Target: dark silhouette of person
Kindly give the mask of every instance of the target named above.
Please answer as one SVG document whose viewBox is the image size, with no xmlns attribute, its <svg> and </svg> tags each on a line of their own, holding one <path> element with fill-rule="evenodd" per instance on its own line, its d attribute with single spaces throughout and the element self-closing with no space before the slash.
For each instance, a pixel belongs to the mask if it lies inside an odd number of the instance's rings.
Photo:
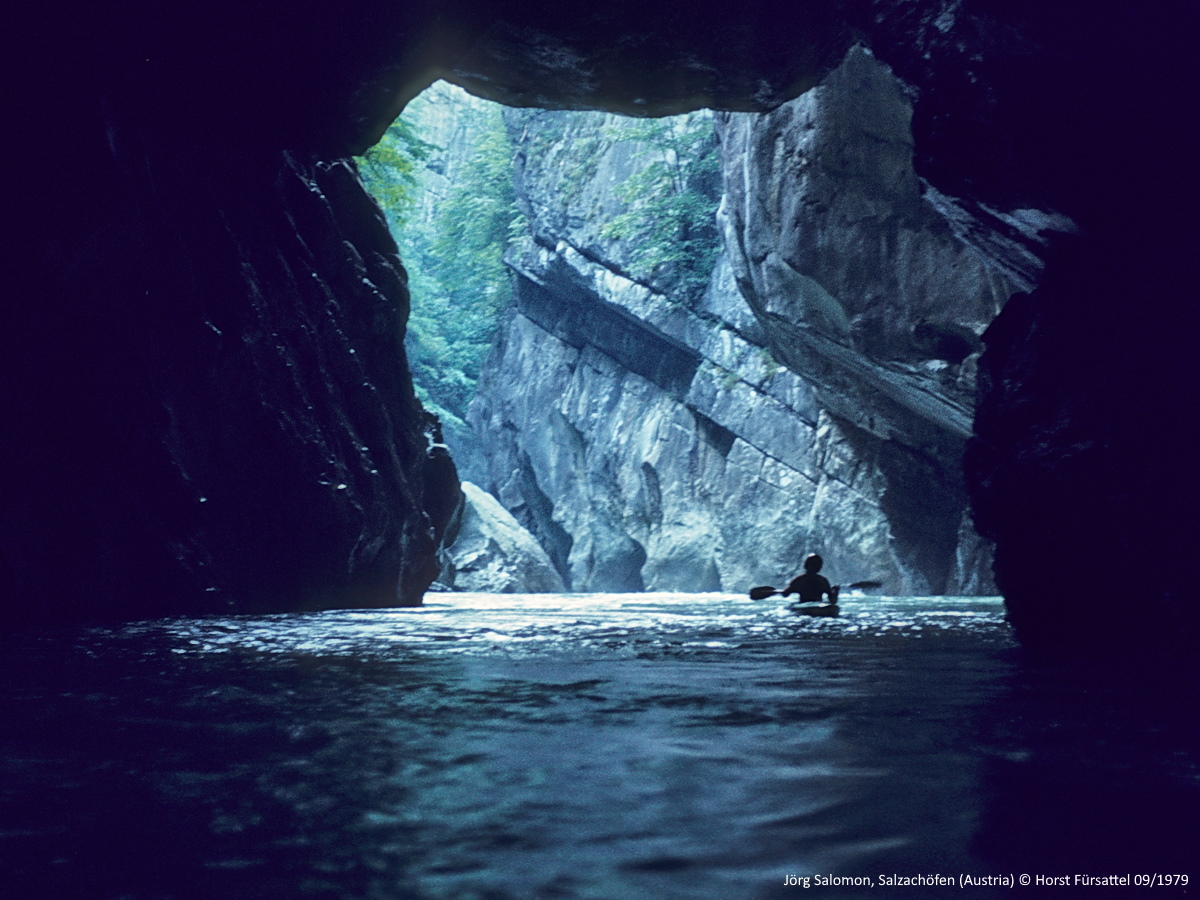
<svg viewBox="0 0 1200 900">
<path fill-rule="evenodd" d="M 830 604 L 837 604 L 838 590 L 837 586 L 832 586 L 827 578 L 819 574 L 823 564 L 823 558 L 816 554 L 809 554 L 803 561 L 804 573 L 793 579 L 781 595 L 785 597 L 793 593 L 799 595 L 799 602 L 820 602 L 823 596 L 828 595 Z"/>
</svg>

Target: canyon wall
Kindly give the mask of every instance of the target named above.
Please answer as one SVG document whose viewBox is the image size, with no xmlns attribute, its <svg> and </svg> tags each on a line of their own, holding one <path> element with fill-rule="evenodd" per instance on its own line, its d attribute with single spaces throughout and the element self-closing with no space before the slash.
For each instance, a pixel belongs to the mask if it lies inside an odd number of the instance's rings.
<svg viewBox="0 0 1200 900">
<path fill-rule="evenodd" d="M 836 579 L 880 581 L 897 594 L 992 591 L 990 550 L 971 528 L 961 471 L 964 444 L 970 433 L 980 336 L 1015 288 L 1030 289 L 1041 267 L 1039 229 L 1071 227 L 1064 218 L 1024 211 L 1022 219 L 980 221 L 920 181 L 912 167 L 911 105 L 896 77 L 867 51 L 857 47 L 818 87 L 769 114 L 718 114 L 712 141 L 688 148 L 694 156 L 719 152 L 720 254 L 703 293 L 686 297 L 671 266 L 639 273 L 636 258 L 645 234 L 615 235 L 608 223 L 647 202 L 625 190 L 658 152 L 636 138 L 636 127 L 605 116 L 513 111 L 507 117 L 517 153 L 516 189 L 531 232 L 507 257 L 516 277 L 516 308 L 480 385 L 472 416 L 479 456 L 459 460 L 550 548 L 564 578 L 577 590 L 734 590 L 784 580 L 807 551 L 823 553 Z"/>
<path fill-rule="evenodd" d="M 454 505 L 455 470 L 433 422 L 417 404 L 404 360 L 405 273 L 379 210 L 364 192 L 352 165 L 288 154 L 187 155 L 184 163 L 166 160 L 156 147 L 130 147 L 138 138 L 113 127 L 117 163 L 130 167 L 95 239 L 77 258 L 56 258 L 42 290 L 57 288 L 73 305 L 60 307 L 55 326 L 12 350 L 6 362 L 21 369 L 11 382 L 22 408 L 6 449 L 11 471 L 47 473 L 10 483 L 6 496 L 4 567 L 11 595 L 28 604 L 11 618 L 38 617 L 52 601 L 90 617 L 320 608 L 337 602 L 373 607 L 416 603 L 438 569 L 432 557 Z M 89 303 L 99 289 L 120 299 L 112 304 Z M 148 155 L 153 183 L 138 182 Z"/>
</svg>

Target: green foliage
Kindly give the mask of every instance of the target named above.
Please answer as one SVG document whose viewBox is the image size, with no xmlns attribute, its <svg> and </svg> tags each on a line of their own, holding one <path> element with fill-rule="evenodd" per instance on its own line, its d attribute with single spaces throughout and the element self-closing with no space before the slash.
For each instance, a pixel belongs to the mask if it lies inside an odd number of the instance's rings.
<svg viewBox="0 0 1200 900">
<path fill-rule="evenodd" d="M 417 391 L 424 405 L 442 419 L 450 436 L 463 433 L 466 412 L 501 316 L 512 303 L 511 277 L 502 258 L 511 241 L 528 236 L 528 224 L 516 207 L 513 182 L 513 151 L 499 106 L 471 99 L 456 88 L 441 86 L 417 98 L 377 145 L 359 161 L 364 181 L 386 212 L 410 276 L 412 302 L 406 345 Z M 656 120 L 618 119 L 599 113 L 530 110 L 509 113 L 532 181 L 546 185 L 572 215 L 592 215 L 572 205 L 585 189 L 594 191 L 601 158 L 616 143 L 625 142 L 633 173 L 616 189 L 616 201 L 602 204 L 623 211 L 599 230 L 602 237 L 620 242 L 634 278 L 662 286 L 684 303 L 705 289 L 718 250 L 715 213 L 720 191 L 720 174 L 710 113 Z M 426 139 L 432 133 L 449 146 L 437 146 Z"/>
<path fill-rule="evenodd" d="M 528 182 L 535 186 L 534 202 L 546 205 L 550 221 L 565 212 L 564 222 L 583 222 L 580 234 L 586 237 L 595 222 L 597 236 L 614 244 L 608 258 L 636 279 L 655 286 L 680 302 L 692 301 L 706 287 L 720 245 L 715 220 L 721 189 L 721 172 L 710 112 L 660 119 L 624 118 L 595 112 L 528 110 L 511 116 L 524 156 Z M 614 187 L 595 180 L 616 176 L 624 180 Z"/>
<path fill-rule="evenodd" d="M 408 242 L 419 275 L 413 293 L 420 297 L 410 321 L 408 347 L 414 377 L 422 393 L 422 399 L 454 427 L 463 421 L 501 315 L 511 302 L 511 279 L 502 259 L 517 217 L 512 179 L 512 152 L 498 108 L 492 107 L 465 163 L 456 173 L 454 183 L 432 221 L 415 230 Z"/>
<path fill-rule="evenodd" d="M 759 348 L 758 353 L 759 359 L 764 376 L 764 382 L 768 381 L 785 368 L 776 360 L 772 352 L 769 348 L 764 346 Z"/>
<path fill-rule="evenodd" d="M 399 233 L 413 207 L 423 163 L 435 152 L 441 149 L 421 139 L 411 123 L 400 118 L 391 125 L 378 143 L 357 160 L 360 173 L 368 190 L 385 211 L 394 234 Z"/>
<path fill-rule="evenodd" d="M 459 433 L 501 314 L 511 302 L 511 281 L 502 260 L 505 247 L 521 221 L 515 206 L 512 179 L 512 151 L 498 106 L 471 101 L 455 89 L 449 89 L 417 99 L 367 156 L 363 179 L 388 216 L 408 272 L 412 304 L 405 343 L 417 392 L 423 404 L 442 419 L 449 435 Z M 453 118 L 455 146 L 440 148 L 417 136 L 439 119 Z"/>
<path fill-rule="evenodd" d="M 696 114 L 665 119 L 635 121 L 609 131 L 615 138 L 645 143 L 649 161 L 626 180 L 616 193 L 629 206 L 602 229 L 602 236 L 626 242 L 632 247 L 634 275 L 645 280 L 672 283 L 678 299 L 692 299 L 705 289 L 720 247 L 714 219 L 720 196 L 720 167 L 709 114 Z"/>
<path fill-rule="evenodd" d="M 517 214 L 512 181 L 512 150 L 501 122 L 497 121 L 494 126 L 481 135 L 467 164 L 462 171 L 443 206 L 429 244 L 428 260 L 431 273 L 449 295 L 474 311 L 496 313 L 503 309 L 498 300 L 509 296 L 509 277 L 501 259 Z"/>
</svg>

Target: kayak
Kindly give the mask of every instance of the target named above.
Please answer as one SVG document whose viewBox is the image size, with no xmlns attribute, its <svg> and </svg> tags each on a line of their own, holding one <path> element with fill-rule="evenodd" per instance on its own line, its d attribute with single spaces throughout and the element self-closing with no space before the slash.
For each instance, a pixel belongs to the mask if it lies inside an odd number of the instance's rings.
<svg viewBox="0 0 1200 900">
<path fill-rule="evenodd" d="M 802 604 L 790 606 L 789 610 L 799 614 L 812 616 L 835 617 L 839 615 L 839 605 L 825 603 L 823 604 Z"/>
</svg>

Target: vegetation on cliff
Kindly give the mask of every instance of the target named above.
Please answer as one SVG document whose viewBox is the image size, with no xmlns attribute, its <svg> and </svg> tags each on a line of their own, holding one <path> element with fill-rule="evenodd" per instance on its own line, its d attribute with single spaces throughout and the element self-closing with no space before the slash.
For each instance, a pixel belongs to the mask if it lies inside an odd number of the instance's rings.
<svg viewBox="0 0 1200 900">
<path fill-rule="evenodd" d="M 474 98 L 452 86 L 440 84 L 418 97 L 358 164 L 364 181 L 386 214 L 409 274 L 412 303 L 406 346 L 421 403 L 441 418 L 452 436 L 459 433 L 502 312 L 511 304 L 511 282 L 503 258 L 510 241 L 529 232 L 514 186 L 514 156 L 538 172 L 538 185 L 552 185 L 554 204 L 586 203 L 590 229 L 611 266 L 683 303 L 693 301 L 706 287 L 720 245 L 714 218 L 721 191 L 721 177 L 710 112 L 660 119 L 635 119 L 590 112 L 511 110 Z M 603 186 L 604 197 L 582 198 L 579 192 Z M 599 167 L 606 167 L 606 177 L 596 178 Z"/>
<path fill-rule="evenodd" d="M 440 417 L 452 434 L 460 429 L 501 313 L 511 302 L 510 280 L 501 258 L 510 233 L 520 225 L 512 184 L 512 152 L 497 105 L 474 100 L 443 84 L 440 91 L 417 98 L 359 164 L 365 183 L 385 211 L 409 275 L 412 300 L 406 343 L 417 392 L 423 404 Z"/>
<path fill-rule="evenodd" d="M 509 110 L 505 115 L 517 155 L 518 192 L 540 224 L 541 240 L 570 232 L 581 251 L 621 274 L 669 296 L 673 301 L 686 304 L 696 299 L 708 283 L 720 247 L 715 218 L 721 195 L 721 172 L 711 112 L 703 111 L 660 119 L 640 119 L 595 112 L 548 110 Z"/>
<path fill-rule="evenodd" d="M 401 234 L 414 206 L 416 193 L 420 186 L 421 166 L 438 147 L 420 138 L 413 124 L 402 117 L 394 121 L 379 142 L 358 159 L 360 175 L 369 191 L 381 205 L 394 235 Z"/>
<path fill-rule="evenodd" d="M 719 250 L 715 218 L 721 190 L 720 160 L 715 146 L 711 113 L 703 113 L 660 119 L 639 120 L 627 119 L 608 125 L 604 131 L 615 139 L 636 141 L 644 148 L 636 171 L 616 190 L 616 195 L 628 206 L 601 229 L 604 236 L 628 242 L 635 274 L 647 280 L 664 280 L 672 284 L 677 298 L 693 298 L 706 288 Z"/>
</svg>

